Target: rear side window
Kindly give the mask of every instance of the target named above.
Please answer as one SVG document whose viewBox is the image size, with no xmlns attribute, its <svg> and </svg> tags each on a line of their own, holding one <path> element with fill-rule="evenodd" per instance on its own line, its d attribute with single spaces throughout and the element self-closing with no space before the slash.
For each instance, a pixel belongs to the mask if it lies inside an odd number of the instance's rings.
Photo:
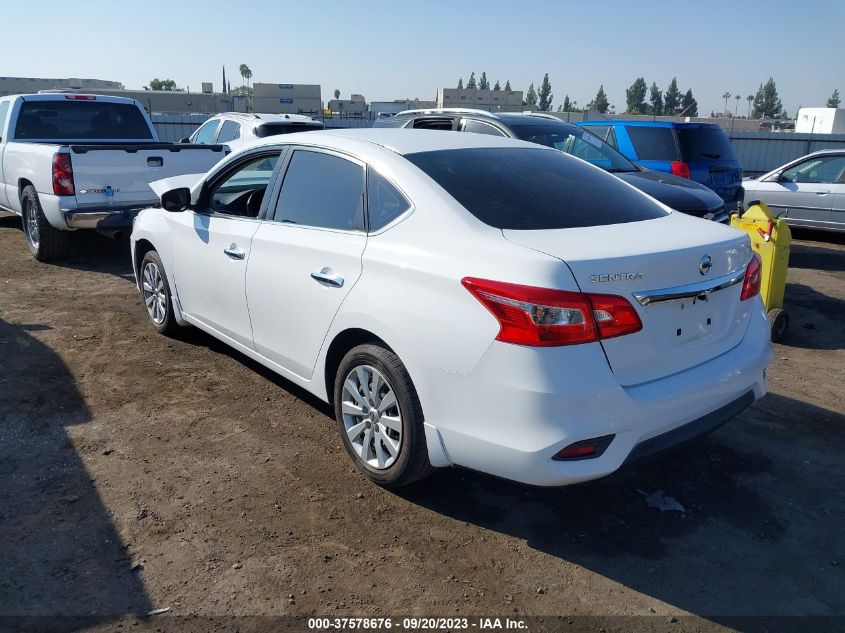
<svg viewBox="0 0 845 633">
<path fill-rule="evenodd" d="M 678 152 L 673 129 L 668 127 L 655 127 L 625 126 L 638 157 L 641 160 L 652 160 L 675 161 L 679 160 Z"/>
<path fill-rule="evenodd" d="M 401 215 L 410 208 L 410 204 L 400 192 L 387 180 L 373 169 L 369 169 L 367 186 L 369 221 L 369 228 L 371 232 L 379 230 Z"/>
<path fill-rule="evenodd" d="M 22 140 L 26 139 L 111 140 L 149 140 L 153 138 L 152 133 L 140 109 L 134 104 L 108 102 L 97 100 L 86 100 L 69 99 L 65 100 L 46 100 L 25 101 L 20 108 L 14 138 Z"/>
<path fill-rule="evenodd" d="M 234 121 L 226 120 L 223 123 L 217 138 L 217 143 L 226 143 L 238 138 L 240 130 L 240 124 Z"/>
<path fill-rule="evenodd" d="M 347 230 L 364 230 L 364 169 L 360 165 L 333 155 L 297 149 L 293 154 L 284 179 L 273 219 L 279 222 L 332 229 Z"/>
<path fill-rule="evenodd" d="M 264 138 L 269 136 L 308 131 L 320 130 L 324 127 L 318 123 L 266 123 L 260 125 L 255 128 L 255 134 L 260 138 Z"/>
<path fill-rule="evenodd" d="M 473 120 L 467 120 L 464 125 L 463 132 L 477 133 L 503 137 L 506 135 L 493 125 Z"/>
<path fill-rule="evenodd" d="M 677 129 L 683 160 L 690 162 L 703 161 L 735 161 L 736 157 L 731 143 L 724 131 L 717 127 L 708 126 L 697 128 L 681 128 Z"/>
<path fill-rule="evenodd" d="M 656 204 L 620 180 L 580 160 L 560 152 L 543 149 L 509 148 L 474 148 L 407 154 L 406 158 L 428 175 L 477 218 L 486 224 L 500 229 L 537 230 L 595 226 L 639 221 L 662 217 L 667 213 Z"/>
</svg>

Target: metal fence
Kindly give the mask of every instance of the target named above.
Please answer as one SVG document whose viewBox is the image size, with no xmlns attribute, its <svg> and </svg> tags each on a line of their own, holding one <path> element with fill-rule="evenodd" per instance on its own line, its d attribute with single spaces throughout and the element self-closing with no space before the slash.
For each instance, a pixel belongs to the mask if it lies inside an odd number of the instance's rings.
<svg viewBox="0 0 845 633">
<path fill-rule="evenodd" d="M 777 132 L 761 132 L 736 130 L 727 133 L 742 165 L 744 176 L 759 176 L 792 160 L 821 149 L 845 149 L 845 134 L 820 134 Z"/>
<path fill-rule="evenodd" d="M 758 176 L 801 156 L 820 149 L 845 148 L 845 135 L 795 133 L 787 132 L 765 132 L 741 130 L 726 130 L 742 165 L 744 176 Z M 152 114 L 152 120 L 162 141 L 175 142 L 191 135 L 211 114 Z M 371 127 L 374 119 L 367 117 L 353 117 L 335 115 L 317 117 L 329 128 Z"/>
</svg>

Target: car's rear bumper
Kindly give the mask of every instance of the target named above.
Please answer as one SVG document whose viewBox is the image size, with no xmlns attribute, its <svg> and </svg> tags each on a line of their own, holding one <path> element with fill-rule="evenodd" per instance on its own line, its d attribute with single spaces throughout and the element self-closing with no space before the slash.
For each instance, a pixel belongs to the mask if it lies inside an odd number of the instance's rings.
<svg viewBox="0 0 845 633">
<path fill-rule="evenodd" d="M 408 364 L 420 397 L 427 424 L 428 444 L 442 448 L 440 455 L 450 463 L 534 485 L 557 486 L 603 477 L 642 455 L 664 449 L 710 431 L 730 419 L 767 391 L 765 369 L 772 355 L 768 323 L 762 311 L 755 311 L 743 341 L 736 347 L 696 367 L 640 385 L 622 387 L 615 378 L 598 344 L 540 349 L 493 343 L 476 368 L 468 374 L 455 374 Z M 564 446 L 610 435 L 614 436 L 600 456 L 569 461 L 552 459 Z"/>
<path fill-rule="evenodd" d="M 138 213 L 149 205 L 121 208 L 108 207 L 103 208 L 63 210 L 66 226 L 72 229 L 94 229 L 113 237 L 120 233 L 130 233 L 133 222 Z"/>
</svg>

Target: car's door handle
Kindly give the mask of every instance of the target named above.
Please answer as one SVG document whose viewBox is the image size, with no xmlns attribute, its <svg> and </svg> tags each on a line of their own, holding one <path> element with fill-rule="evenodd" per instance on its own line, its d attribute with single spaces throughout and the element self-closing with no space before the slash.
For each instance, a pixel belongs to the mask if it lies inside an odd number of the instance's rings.
<svg viewBox="0 0 845 633">
<path fill-rule="evenodd" d="M 224 249 L 224 253 L 232 259 L 241 260 L 245 259 L 245 252 L 241 249 L 233 242 L 228 248 Z"/>
<path fill-rule="evenodd" d="M 814 193 L 818 195 L 825 195 L 829 193 L 829 190 L 816 190 Z"/>
<path fill-rule="evenodd" d="M 343 277 L 329 273 L 330 268 L 323 268 L 320 272 L 311 272 L 311 277 L 317 281 L 336 287 L 343 287 L 344 283 Z"/>
</svg>

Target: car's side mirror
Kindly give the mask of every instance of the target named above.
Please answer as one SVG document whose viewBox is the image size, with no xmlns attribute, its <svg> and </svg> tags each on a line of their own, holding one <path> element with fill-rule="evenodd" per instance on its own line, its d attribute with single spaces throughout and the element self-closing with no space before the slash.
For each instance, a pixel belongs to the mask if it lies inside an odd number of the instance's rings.
<svg viewBox="0 0 845 633">
<path fill-rule="evenodd" d="M 183 187 L 167 191 L 161 195 L 161 205 L 167 212 L 182 212 L 189 208 L 191 193 L 188 187 Z"/>
<path fill-rule="evenodd" d="M 190 137 L 183 137 L 179 142 L 184 144 L 189 143 L 191 142 Z"/>
</svg>

